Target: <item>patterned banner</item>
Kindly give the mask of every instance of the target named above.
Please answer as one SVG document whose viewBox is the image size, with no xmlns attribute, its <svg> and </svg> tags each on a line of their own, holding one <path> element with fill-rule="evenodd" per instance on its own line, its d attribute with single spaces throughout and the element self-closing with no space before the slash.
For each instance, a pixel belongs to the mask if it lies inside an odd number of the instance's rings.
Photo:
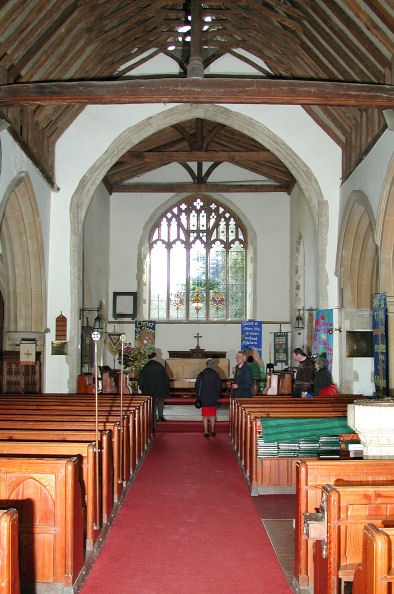
<svg viewBox="0 0 394 594">
<path fill-rule="evenodd" d="M 326 309 L 324 310 L 317 310 L 315 319 L 314 334 L 312 348 L 312 355 L 318 355 L 322 353 L 326 353 L 326 356 L 329 363 L 329 369 L 331 372 L 332 364 L 333 332 L 333 309 Z"/>
<path fill-rule="evenodd" d="M 121 349 L 121 343 L 120 339 L 121 335 L 120 333 L 114 333 L 108 333 L 107 336 L 106 346 L 108 351 L 111 353 L 114 358 L 117 356 Z"/>
<path fill-rule="evenodd" d="M 289 365 L 288 356 L 288 332 L 274 332 L 274 365 L 280 364 Z"/>
<path fill-rule="evenodd" d="M 148 321 L 150 320 L 142 321 L 135 321 L 135 334 L 134 347 L 155 347 L 155 321 Z"/>
<path fill-rule="evenodd" d="M 387 380 L 387 349 L 386 332 L 387 310 L 386 294 L 384 293 L 374 295 L 373 304 L 373 314 L 372 318 L 373 340 L 374 364 L 374 378 L 376 393 L 387 395 L 387 389 L 388 385 Z"/>
<path fill-rule="evenodd" d="M 247 349 L 257 350 L 261 359 L 262 352 L 262 321 L 251 321 L 241 321 L 241 350 L 244 351 L 249 350 Z"/>
</svg>

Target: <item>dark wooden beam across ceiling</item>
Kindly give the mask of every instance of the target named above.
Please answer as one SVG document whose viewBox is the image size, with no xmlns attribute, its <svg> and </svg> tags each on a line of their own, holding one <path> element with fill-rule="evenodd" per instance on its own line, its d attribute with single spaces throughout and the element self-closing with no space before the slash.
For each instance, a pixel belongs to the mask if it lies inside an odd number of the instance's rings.
<svg viewBox="0 0 394 594">
<path fill-rule="evenodd" d="M 196 150 L 186 151 L 131 151 L 125 154 L 125 161 L 128 162 L 138 161 L 159 163 L 180 162 L 232 162 L 234 163 L 242 161 L 274 161 L 279 159 L 274 154 L 267 150 L 255 151 L 200 151 Z"/>
<path fill-rule="evenodd" d="M 242 192 L 288 192 L 294 184 L 249 183 L 251 184 L 241 183 L 209 183 L 171 182 L 169 183 L 136 183 L 114 184 L 111 188 L 111 192 L 124 193 L 159 193 L 192 192 L 196 191 L 201 192 L 225 192 L 229 193 Z"/>
<path fill-rule="evenodd" d="M 92 104 L 169 103 L 210 103 L 257 104 L 320 105 L 356 106 L 389 108 L 394 106 L 394 86 L 390 85 L 282 79 L 198 78 L 131 79 L 129 80 L 44 82 L 11 84 L 0 86 L 0 105 L 9 106 L 41 104 Z"/>
</svg>

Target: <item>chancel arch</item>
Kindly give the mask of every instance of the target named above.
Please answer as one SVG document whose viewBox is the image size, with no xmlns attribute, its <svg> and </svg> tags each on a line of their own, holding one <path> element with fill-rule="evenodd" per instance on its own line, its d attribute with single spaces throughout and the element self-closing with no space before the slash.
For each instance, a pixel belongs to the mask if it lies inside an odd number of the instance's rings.
<svg viewBox="0 0 394 594">
<path fill-rule="evenodd" d="M 307 198 L 314 222 L 321 229 L 321 239 L 319 247 L 319 288 L 322 300 L 326 302 L 327 288 L 327 275 L 325 257 L 327 227 L 319 219 L 325 204 L 320 187 L 313 173 L 298 154 L 283 140 L 262 123 L 251 117 L 218 105 L 188 104 L 173 107 L 150 117 L 130 127 L 118 135 L 98 159 L 94 162 L 81 179 L 71 199 L 70 212 L 70 270 L 71 322 L 69 352 L 77 354 L 69 359 L 69 388 L 75 390 L 78 366 L 78 314 L 82 301 L 82 260 L 83 224 L 89 204 L 96 189 L 109 169 L 125 152 L 144 139 L 159 130 L 193 118 L 208 119 L 229 126 L 254 138 L 279 157 L 291 172 Z M 146 254 L 138 253 L 138 265 L 145 283 L 147 271 L 144 265 Z"/>
<path fill-rule="evenodd" d="M 339 238 L 337 265 L 337 271 L 340 281 L 340 286 L 342 291 L 343 307 L 349 310 L 370 310 L 372 305 L 372 299 L 377 287 L 378 263 L 376 246 L 374 238 L 375 219 L 367 197 L 362 192 L 353 192 L 348 202 L 342 222 Z"/>
<path fill-rule="evenodd" d="M 8 198 L 1 223 L 0 238 L 2 249 L 2 268 L 0 278 L 4 283 L 5 318 L 4 322 L 5 338 L 9 332 L 22 332 L 43 333 L 46 326 L 46 282 L 42 232 L 37 204 L 32 185 L 28 174 L 18 179 Z"/>
</svg>

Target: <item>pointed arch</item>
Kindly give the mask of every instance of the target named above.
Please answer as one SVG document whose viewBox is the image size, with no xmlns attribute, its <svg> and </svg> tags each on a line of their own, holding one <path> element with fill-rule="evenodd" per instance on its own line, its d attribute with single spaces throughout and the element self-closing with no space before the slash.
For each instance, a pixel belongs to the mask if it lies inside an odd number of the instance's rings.
<svg viewBox="0 0 394 594">
<path fill-rule="evenodd" d="M 394 295 L 394 155 L 389 165 L 383 185 L 380 203 L 377 216 L 376 231 L 376 242 L 379 247 L 380 257 L 380 282 L 379 291 L 384 292 L 388 295 Z"/>
<path fill-rule="evenodd" d="M 83 224 L 89 204 L 96 188 L 112 165 L 127 151 L 145 138 L 157 131 L 192 118 L 210 119 L 215 122 L 227 125 L 252 137 L 259 141 L 282 160 L 293 174 L 308 202 L 312 214 L 312 218 L 320 237 L 318 261 L 319 278 L 318 282 L 320 301 L 324 304 L 327 300 L 327 282 L 326 253 L 328 226 L 328 207 L 316 178 L 304 161 L 282 139 L 266 126 L 255 119 L 223 106 L 199 104 L 185 104 L 173 107 L 141 121 L 122 132 L 93 164 L 81 179 L 72 197 L 70 207 L 70 283 L 71 305 L 70 352 L 76 353 L 74 359 L 70 358 L 69 388 L 75 390 L 78 364 L 78 313 L 82 298 L 82 250 Z M 146 269 L 143 276 L 146 280 Z"/>
<path fill-rule="evenodd" d="M 43 241 L 38 208 L 32 184 L 27 174 L 17 180 L 8 197 L 0 227 L 0 239 L 3 252 L 2 273 L 0 277 L 4 278 L 5 324 L 5 332 L 23 331 L 30 332 L 43 332 L 45 328 L 46 314 L 46 289 Z"/>
<path fill-rule="evenodd" d="M 356 191 L 351 194 L 342 220 L 338 243 L 336 272 L 340 280 L 340 284 L 343 294 L 343 308 L 348 309 L 371 309 L 373 295 L 377 288 L 377 250 L 374 238 L 375 220 L 372 209 L 367 197 L 362 192 Z"/>
</svg>

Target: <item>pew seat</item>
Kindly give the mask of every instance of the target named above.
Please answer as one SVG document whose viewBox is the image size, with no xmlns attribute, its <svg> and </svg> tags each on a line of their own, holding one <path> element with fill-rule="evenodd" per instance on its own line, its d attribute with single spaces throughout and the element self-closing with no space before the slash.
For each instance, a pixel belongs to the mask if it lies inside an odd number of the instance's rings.
<svg viewBox="0 0 394 594">
<path fill-rule="evenodd" d="M 0 456 L 0 507 L 11 506 L 18 510 L 19 529 L 20 582 L 28 584 L 39 582 L 62 585 L 66 588 L 71 588 L 83 566 L 84 560 L 83 532 L 82 491 L 80 480 L 80 460 L 76 457 L 68 458 L 9 456 Z"/>
<path fill-rule="evenodd" d="M 372 523 L 368 523 L 364 528 L 363 535 L 363 539 L 362 562 L 357 565 L 354 576 L 353 588 L 352 590 L 353 594 L 392 594 L 394 590 L 394 528 L 381 528 Z"/>
<path fill-rule="evenodd" d="M 297 497 L 296 504 L 295 531 L 295 552 L 294 575 L 299 587 L 307 587 L 314 583 L 313 543 L 306 539 L 304 530 L 305 514 L 313 514 L 320 508 L 323 484 L 330 484 L 335 486 L 346 485 L 374 485 L 389 484 L 394 485 L 394 465 L 392 460 L 335 460 L 306 459 L 296 461 L 296 493 Z"/>
<path fill-rule="evenodd" d="M 394 484 L 392 485 L 358 485 L 342 486 L 323 485 L 321 505 L 318 513 L 311 518 L 306 517 L 305 532 L 308 538 L 313 541 L 320 541 L 318 547 L 314 546 L 314 594 L 337 594 L 339 590 L 339 580 L 346 581 L 353 581 L 354 573 L 357 566 L 362 560 L 363 531 L 366 524 L 372 522 L 379 527 L 394 527 Z M 317 523 L 321 525 L 323 534 L 313 526 Z"/>
<path fill-rule="evenodd" d="M 20 594 L 18 544 L 18 514 L 16 508 L 0 509 L 0 592 L 3 594 Z"/>
</svg>

